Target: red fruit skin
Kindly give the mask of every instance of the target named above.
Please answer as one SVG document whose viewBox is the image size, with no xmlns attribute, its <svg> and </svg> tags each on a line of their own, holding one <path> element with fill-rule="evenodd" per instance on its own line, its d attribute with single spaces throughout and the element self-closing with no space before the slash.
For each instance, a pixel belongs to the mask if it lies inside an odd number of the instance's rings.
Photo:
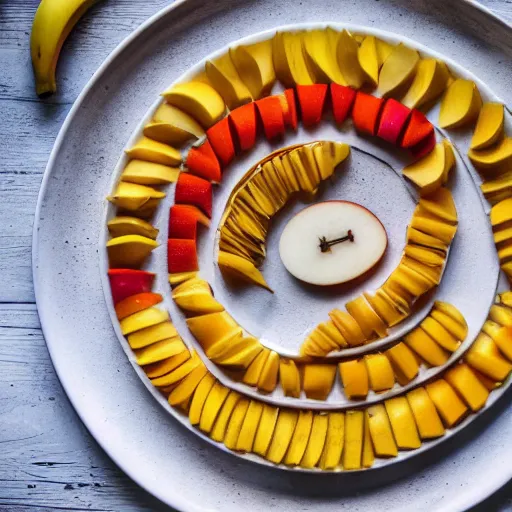
<svg viewBox="0 0 512 512">
<path fill-rule="evenodd" d="M 185 239 L 174 239 L 172 238 L 168 240 L 168 269 L 169 273 L 174 273 L 189 272 L 198 270 L 198 263 L 196 245 L 195 240 Z"/>
<path fill-rule="evenodd" d="M 330 83 L 330 92 L 334 118 L 337 123 L 341 125 L 350 113 L 353 106 L 356 95 L 356 91 L 354 89 L 334 83 Z"/>
<path fill-rule="evenodd" d="M 327 94 L 328 86 L 325 84 L 315 84 L 311 85 L 297 85 L 296 89 L 303 125 L 308 127 L 317 125 L 321 120 Z"/>
<path fill-rule="evenodd" d="M 207 136 L 215 154 L 225 168 L 233 159 L 235 155 L 235 151 L 233 138 L 230 127 L 228 117 L 225 117 L 215 124 L 206 131 Z"/>
<path fill-rule="evenodd" d="M 412 148 L 431 135 L 434 131 L 434 127 L 422 112 L 416 109 L 413 109 L 403 136 L 401 142 L 401 148 Z"/>
<path fill-rule="evenodd" d="M 146 292 L 150 292 L 154 280 L 155 274 L 143 270 L 125 269 L 109 269 L 108 273 L 113 301 L 115 305 L 126 298 L 133 295 Z"/>
<path fill-rule="evenodd" d="M 390 143 L 397 145 L 400 136 L 403 131 L 411 113 L 411 109 L 394 99 L 387 99 L 381 113 L 377 136 Z"/>
<path fill-rule="evenodd" d="M 231 121 L 238 138 L 241 151 L 246 151 L 252 148 L 256 141 L 257 128 L 256 109 L 254 102 L 252 102 L 235 109 L 229 113 L 229 117 Z"/>
<path fill-rule="evenodd" d="M 298 125 L 298 119 L 296 99 L 295 91 L 292 87 L 284 91 L 284 99 L 282 95 L 279 97 L 285 100 L 283 105 L 282 103 L 285 126 L 290 127 L 296 132 Z"/>
<path fill-rule="evenodd" d="M 384 102 L 383 98 L 377 98 L 371 95 L 358 91 L 356 95 L 352 111 L 352 117 L 356 130 L 361 133 L 372 135 L 376 135 L 378 117 Z"/>
<path fill-rule="evenodd" d="M 189 150 L 186 161 L 186 165 L 191 173 L 214 182 L 221 182 L 221 168 L 216 155 L 209 141 L 207 139 L 200 147 L 193 147 Z"/>
<path fill-rule="evenodd" d="M 187 204 L 196 206 L 202 210 L 207 216 L 211 218 L 212 208 L 212 184 L 206 180 L 190 174 L 182 172 L 179 176 L 176 186 L 175 193 L 175 204 Z"/>
<path fill-rule="evenodd" d="M 170 207 L 169 217 L 168 238 L 191 239 L 196 240 L 197 232 L 197 218 L 190 206 L 177 204 Z"/>
<path fill-rule="evenodd" d="M 280 100 L 277 96 L 270 96 L 257 100 L 255 103 L 262 122 L 265 135 L 268 140 L 272 140 L 283 136 L 285 131 L 283 111 Z"/>
<path fill-rule="evenodd" d="M 417 160 L 425 156 L 433 150 L 436 144 L 436 138 L 435 133 L 433 130 L 430 135 L 415 146 L 409 149 L 412 156 Z"/>
</svg>

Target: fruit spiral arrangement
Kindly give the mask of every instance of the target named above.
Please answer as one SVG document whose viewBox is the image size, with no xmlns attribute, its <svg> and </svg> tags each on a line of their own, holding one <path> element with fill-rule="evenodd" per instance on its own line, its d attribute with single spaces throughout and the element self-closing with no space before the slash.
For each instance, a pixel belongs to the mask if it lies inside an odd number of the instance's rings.
<svg viewBox="0 0 512 512">
<path fill-rule="evenodd" d="M 254 43 L 238 45 L 206 62 L 200 72 L 169 87 L 120 165 L 123 169 L 109 198 L 107 255 L 109 288 L 119 329 L 148 382 L 166 397 L 172 413 L 196 432 L 236 453 L 252 453 L 272 464 L 322 470 L 354 470 L 369 468 L 442 437 L 485 406 L 492 391 L 503 385 L 512 369 L 512 294 L 504 283 L 512 278 L 512 196 L 509 167 L 512 160 L 512 145 L 505 133 L 505 110 L 502 104 L 483 101 L 477 83 L 459 75 L 444 63 L 402 43 L 395 44 L 373 36 L 323 28 L 310 30 L 280 31 Z M 225 308 L 200 270 L 201 247 L 217 211 L 220 215 L 214 229 L 213 258 L 222 278 L 215 282 L 216 293 L 224 286 L 246 289 L 255 286 L 273 292 L 262 270 L 267 254 L 268 238 L 281 215 L 295 202 L 315 203 L 326 188 L 335 187 L 336 174 L 351 174 L 351 153 L 361 149 L 345 142 L 315 139 L 286 145 L 281 142 L 298 130 L 315 131 L 328 121 L 338 127 L 340 140 L 351 126 L 359 138 L 400 156 L 404 163 L 399 176 L 412 193 L 416 204 L 408 225 L 404 227 L 405 243 L 397 265 L 376 289 L 368 289 L 325 313 L 324 321 L 311 326 L 297 352 L 284 351 L 252 334 Z M 451 248 L 464 212 L 458 213 L 452 187 L 465 167 L 470 167 L 490 208 L 489 216 L 502 274 L 498 292 L 482 325 L 472 325 L 456 305 L 437 296 L 438 288 L 448 273 Z M 170 295 L 187 328 L 180 332 L 163 305 L 168 290 L 152 291 L 156 274 L 145 269 L 162 236 L 152 222 L 168 187 L 175 195 L 170 207 L 166 243 Z M 261 143 L 273 149 L 248 168 L 230 191 L 223 207 L 213 203 L 214 191 L 223 192 L 223 176 Z M 474 130 L 466 156 L 459 155 L 459 145 L 440 135 L 451 129 Z M 332 245 L 354 240 L 350 234 L 332 241 L 320 240 L 321 252 L 329 252 Z M 438 108 L 438 129 L 429 119 Z M 348 273 L 347 281 L 364 274 Z"/>
</svg>

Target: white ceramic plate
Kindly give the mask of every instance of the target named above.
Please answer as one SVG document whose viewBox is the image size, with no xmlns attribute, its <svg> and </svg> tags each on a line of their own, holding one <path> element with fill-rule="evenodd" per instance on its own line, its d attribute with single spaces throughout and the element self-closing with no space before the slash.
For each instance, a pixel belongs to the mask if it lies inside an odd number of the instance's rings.
<svg viewBox="0 0 512 512">
<path fill-rule="evenodd" d="M 376 470 L 368 473 L 307 476 L 258 467 L 215 450 L 189 433 L 163 412 L 143 387 L 127 361 L 114 335 L 102 296 L 97 250 L 104 196 L 109 189 L 111 172 L 125 143 L 156 95 L 190 66 L 213 51 L 258 29 L 316 19 L 378 26 L 408 36 L 450 56 L 480 76 L 493 76 L 493 89 L 506 100 L 511 96 L 506 84 L 510 77 L 510 37 L 501 25 L 474 8 L 457 2 L 451 15 L 477 23 L 480 28 L 495 24 L 491 36 L 501 35 L 500 46 L 509 50 L 505 56 L 497 49 L 468 45 L 468 33 L 450 31 L 437 20 L 417 12 L 415 1 L 406 9 L 398 2 L 358 2 L 357 6 L 344 2 L 282 2 L 279 7 L 269 2 L 221 3 L 198 10 L 199 3 L 192 0 L 178 4 L 152 19 L 114 52 L 81 95 L 61 131 L 47 169 L 39 202 L 34 241 L 34 278 L 41 321 L 56 370 L 74 406 L 94 436 L 118 464 L 141 485 L 167 503 L 184 510 L 238 509 L 263 510 L 273 505 L 279 509 L 302 508 L 321 510 L 343 503 L 352 507 L 410 509 L 410 503 L 402 498 L 413 488 L 418 509 L 444 507 L 454 511 L 479 501 L 511 476 L 512 468 L 503 445 L 511 433 L 507 407 L 484 414 L 461 434 L 426 454 L 394 465 L 386 471 Z M 415 470 L 439 457 L 442 461 L 393 485 L 368 490 L 370 486 L 413 474 Z M 484 469 L 489 477 L 461 493 Z M 453 41 L 449 51 L 439 43 L 445 37 Z M 469 441 L 486 423 L 477 443 Z M 488 416 L 497 416 L 488 427 Z M 430 4 L 442 10 L 442 2 Z"/>
</svg>

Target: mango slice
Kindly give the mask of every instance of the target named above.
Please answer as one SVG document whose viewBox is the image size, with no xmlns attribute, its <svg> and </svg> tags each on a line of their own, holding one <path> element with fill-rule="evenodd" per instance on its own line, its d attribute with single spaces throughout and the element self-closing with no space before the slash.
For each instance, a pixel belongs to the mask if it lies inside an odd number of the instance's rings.
<svg viewBox="0 0 512 512">
<path fill-rule="evenodd" d="M 176 182 L 181 169 L 157 163 L 135 159 L 129 161 L 123 171 L 120 179 L 123 181 L 145 185 L 161 185 Z"/>
<path fill-rule="evenodd" d="M 244 374 L 242 381 L 246 384 L 252 386 L 256 386 L 259 380 L 266 362 L 270 354 L 270 350 L 264 348 L 255 358 L 251 363 Z"/>
<path fill-rule="evenodd" d="M 339 465 L 344 444 L 345 430 L 345 415 L 340 412 L 330 412 L 328 415 L 328 424 L 326 438 L 323 451 L 319 463 L 319 467 L 324 470 L 329 469 L 334 469 Z"/>
<path fill-rule="evenodd" d="M 327 321 L 319 324 L 317 329 L 328 338 L 334 342 L 337 346 L 342 347 L 348 347 L 348 343 L 337 328 L 332 320 Z"/>
<path fill-rule="evenodd" d="M 404 254 L 409 257 L 422 263 L 429 266 L 440 267 L 444 264 L 445 260 L 445 256 L 436 251 L 434 251 L 429 248 L 413 245 L 407 244 L 404 249 Z"/>
<path fill-rule="evenodd" d="M 477 87 L 474 82 L 462 79 L 455 79 L 448 87 L 442 99 L 438 123 L 441 128 L 455 128 L 468 125 L 477 120 L 482 104 L 481 97 Z"/>
<path fill-rule="evenodd" d="M 215 377 L 210 373 L 208 372 L 198 385 L 193 395 L 189 410 L 189 420 L 192 425 L 199 425 L 204 405 L 208 396 L 212 389 L 216 381 Z"/>
<path fill-rule="evenodd" d="M 445 187 L 441 187 L 436 191 L 419 199 L 420 211 L 424 211 L 436 216 L 452 224 L 456 224 L 458 219 L 457 212 L 451 191 Z"/>
<path fill-rule="evenodd" d="M 417 359 L 414 354 L 405 343 L 401 342 L 395 345 L 386 351 L 385 354 L 390 361 L 396 376 L 397 380 L 402 386 L 408 383 L 418 375 L 419 371 L 419 364 Z"/>
<path fill-rule="evenodd" d="M 300 398 L 301 388 L 301 380 L 299 371 L 294 361 L 289 359 L 281 359 L 279 365 L 279 372 L 280 382 L 284 395 L 296 398 Z"/>
<path fill-rule="evenodd" d="M 298 84 L 303 85 L 313 84 L 315 80 L 307 66 L 302 46 L 302 32 L 277 32 L 274 37 L 272 42 L 274 68 L 278 79 L 287 87 L 293 87 Z"/>
<path fill-rule="evenodd" d="M 349 31 L 345 30 L 338 32 L 328 27 L 327 31 L 329 39 L 337 46 L 337 60 L 340 71 L 345 80 L 347 85 L 356 89 L 361 88 L 367 76 L 365 71 L 361 66 L 358 55 L 359 47 L 358 43 Z"/>
<path fill-rule="evenodd" d="M 426 391 L 434 404 L 446 427 L 450 428 L 452 427 L 464 418 L 467 413 L 468 409 L 447 381 L 441 378 L 431 382 L 425 386 Z"/>
<path fill-rule="evenodd" d="M 490 215 L 491 225 L 495 228 L 504 224 L 512 220 L 512 198 L 508 198 L 498 203 L 492 207 Z"/>
<path fill-rule="evenodd" d="M 392 431 L 390 422 L 383 404 L 377 404 L 368 407 L 367 411 L 369 419 L 369 428 L 373 446 L 376 455 L 380 457 L 396 457 L 398 453 L 397 446 Z"/>
<path fill-rule="evenodd" d="M 191 357 L 171 371 L 163 376 L 151 379 L 152 384 L 157 387 L 167 387 L 178 383 L 185 378 L 196 368 L 204 365 L 195 352 L 191 353 Z"/>
<path fill-rule="evenodd" d="M 395 378 L 393 370 L 389 360 L 384 354 L 369 354 L 364 356 L 364 360 L 367 368 L 370 387 L 373 391 L 378 392 L 386 391 L 392 388 L 395 383 Z"/>
<path fill-rule="evenodd" d="M 485 102 L 480 112 L 470 145 L 470 149 L 476 151 L 488 148 L 493 145 L 502 137 L 504 124 L 504 105 L 500 103 Z"/>
<path fill-rule="evenodd" d="M 399 449 L 416 449 L 420 447 L 421 443 L 415 421 L 410 407 L 406 397 L 395 397 L 385 401 L 385 407 L 397 445 Z"/>
<path fill-rule="evenodd" d="M 351 411 L 347 411 L 345 415 L 345 435 L 343 451 L 343 468 L 346 470 L 351 470 L 360 469 L 362 466 L 362 460 L 364 433 L 365 412 L 359 410 L 355 410 Z"/>
<path fill-rule="evenodd" d="M 236 446 L 243 422 L 249 406 L 250 402 L 246 397 L 242 397 L 237 402 L 229 419 L 223 441 L 225 445 L 228 449 L 234 450 Z"/>
<path fill-rule="evenodd" d="M 156 307 L 151 307 L 133 314 L 121 320 L 120 324 L 121 332 L 125 336 L 139 330 L 165 321 L 169 319 L 169 314 L 167 310 L 163 310 Z"/>
<path fill-rule="evenodd" d="M 256 338 L 247 337 L 240 340 L 244 344 L 244 348 L 238 350 L 237 341 L 230 339 L 231 347 L 225 352 L 217 356 L 212 355 L 211 359 L 218 364 L 224 366 L 232 367 L 236 369 L 246 369 L 263 349 L 263 347 Z"/>
<path fill-rule="evenodd" d="M 251 452 L 253 447 L 254 441 L 260 420 L 263 410 L 263 404 L 257 400 L 252 400 L 249 405 L 241 426 L 239 435 L 236 443 L 235 450 L 243 452 Z"/>
<path fill-rule="evenodd" d="M 496 381 L 503 381 L 512 370 L 512 365 L 502 357 L 497 345 L 491 337 L 486 334 L 481 332 L 466 354 L 465 359 L 466 363 L 486 376 Z"/>
<path fill-rule="evenodd" d="M 252 101 L 252 96 L 247 86 L 243 83 L 231 57 L 232 53 L 229 52 L 211 61 L 207 61 L 205 65 L 206 74 L 213 87 L 219 92 L 229 109 L 232 110 L 239 106 Z"/>
<path fill-rule="evenodd" d="M 182 160 L 180 151 L 173 147 L 145 136 L 143 136 L 129 149 L 124 152 L 132 159 L 137 159 L 173 167 L 175 166 L 179 166 Z"/>
<path fill-rule="evenodd" d="M 335 364 L 322 364 L 310 363 L 303 366 L 303 388 L 307 397 L 318 400 L 326 400 L 332 389 L 336 375 L 336 370 L 337 368 Z"/>
<path fill-rule="evenodd" d="M 498 145 L 489 148 L 477 151 L 478 150 L 469 149 L 468 156 L 474 165 L 481 171 L 488 171 L 505 164 L 512 162 L 512 137 L 505 137 Z"/>
<path fill-rule="evenodd" d="M 449 352 L 454 352 L 459 347 L 460 343 L 444 326 L 432 317 L 427 317 L 421 322 L 420 327 L 437 343 L 443 348 Z"/>
<path fill-rule="evenodd" d="M 445 429 L 433 402 L 425 388 L 420 387 L 408 392 L 406 396 L 415 420 L 421 439 L 432 439 L 444 435 Z"/>
<path fill-rule="evenodd" d="M 410 108 L 418 108 L 435 100 L 442 94 L 448 85 L 450 74 L 445 63 L 436 59 L 426 58 L 419 61 L 414 78 L 409 89 L 401 101 L 405 105 Z"/>
<path fill-rule="evenodd" d="M 260 271 L 247 259 L 223 251 L 219 251 L 218 258 L 218 262 L 219 266 L 222 270 L 235 275 L 239 278 L 262 287 L 273 293 L 273 292 L 269 287 Z"/>
<path fill-rule="evenodd" d="M 215 344 L 225 338 L 234 336 L 237 333 L 241 333 L 242 329 L 230 315 L 225 311 L 198 316 L 187 319 L 187 325 L 192 334 L 203 348 L 206 351 Z"/>
<path fill-rule="evenodd" d="M 135 354 L 137 363 L 141 366 L 158 362 L 174 356 L 187 350 L 187 348 L 180 337 L 174 337 L 160 341 L 136 351 Z"/>
<path fill-rule="evenodd" d="M 107 224 L 110 235 L 114 238 L 127 235 L 138 235 L 155 240 L 159 232 L 159 230 L 153 227 L 150 223 L 136 217 L 124 216 L 118 216 L 111 219 Z"/>
<path fill-rule="evenodd" d="M 420 213 L 415 210 L 410 226 L 415 229 L 422 232 L 427 235 L 436 238 L 445 244 L 450 244 L 457 231 L 457 227 L 444 222 L 433 216 Z"/>
<path fill-rule="evenodd" d="M 123 235 L 109 240 L 106 244 L 110 268 L 140 268 L 146 259 L 159 244 L 155 240 L 139 235 Z"/>
<path fill-rule="evenodd" d="M 272 40 L 270 39 L 253 44 L 241 46 L 230 49 L 230 54 L 239 75 L 249 90 L 252 96 L 256 100 L 263 96 L 270 94 L 272 87 L 276 79 L 274 68 L 272 52 Z"/>
<path fill-rule="evenodd" d="M 447 248 L 447 243 L 443 242 L 437 238 L 431 235 L 426 234 L 416 229 L 411 226 L 409 226 L 407 230 L 407 243 L 431 248 L 439 251 L 444 253 Z"/>
<path fill-rule="evenodd" d="M 230 390 L 218 381 L 216 381 L 206 399 L 201 414 L 199 426 L 200 430 L 206 433 L 211 433 L 213 426 L 230 392 Z"/>
<path fill-rule="evenodd" d="M 173 324 L 169 321 L 166 320 L 135 331 L 127 336 L 128 341 L 132 349 L 139 349 L 163 340 L 173 338 L 179 336 L 177 331 Z"/>
<path fill-rule="evenodd" d="M 204 280 L 197 278 L 193 278 L 179 285 L 173 290 L 172 295 L 173 299 L 179 307 L 183 310 L 197 314 L 205 314 L 224 311 L 224 307 L 217 301 L 213 297 L 209 284 Z"/>
<path fill-rule="evenodd" d="M 271 350 L 261 371 L 257 384 L 258 390 L 269 393 L 273 391 L 276 387 L 278 382 L 279 366 L 279 354 Z"/>
<path fill-rule="evenodd" d="M 490 309 L 489 318 L 495 322 L 503 326 L 507 326 L 512 327 L 512 309 L 504 306 L 495 304 Z"/>
<path fill-rule="evenodd" d="M 169 274 L 169 282 L 171 286 L 175 286 L 188 280 L 197 277 L 198 273 L 197 271 L 191 271 L 187 272 L 184 272 Z"/>
<path fill-rule="evenodd" d="M 279 409 L 278 408 L 268 404 L 263 404 L 263 408 L 253 446 L 253 452 L 265 458 L 265 456 L 272 440 L 279 413 Z"/>
<path fill-rule="evenodd" d="M 375 42 L 376 42 L 377 53 L 379 68 L 380 69 L 389 56 L 393 52 L 394 46 L 386 41 L 382 40 L 383 39 L 376 38 Z"/>
<path fill-rule="evenodd" d="M 369 468 L 373 466 L 375 455 L 373 446 L 371 436 L 369 425 L 369 416 L 366 410 L 364 413 L 364 433 L 363 442 L 362 465 L 365 468 Z"/>
<path fill-rule="evenodd" d="M 456 340 L 462 341 L 466 338 L 468 329 L 466 322 L 462 323 L 457 319 L 457 320 L 444 311 L 436 307 L 430 314 L 431 317 L 438 322 L 449 332 L 453 335 Z"/>
<path fill-rule="evenodd" d="M 469 366 L 462 363 L 452 367 L 446 372 L 444 376 L 447 381 L 457 392 L 471 409 L 471 410 L 476 411 L 482 408 L 485 404 L 489 395 L 489 392 L 476 376 Z"/>
<path fill-rule="evenodd" d="M 388 327 L 392 327 L 402 321 L 407 316 L 404 312 L 399 310 L 382 290 L 377 290 L 376 294 L 373 296 L 367 293 L 363 294 L 371 306 L 384 321 Z"/>
<path fill-rule="evenodd" d="M 296 410 L 288 409 L 280 409 L 271 442 L 265 457 L 271 462 L 278 464 L 282 462 L 288 449 L 290 443 L 297 423 L 299 414 Z"/>
<path fill-rule="evenodd" d="M 359 64 L 366 74 L 370 83 L 373 87 L 377 86 L 379 73 L 379 62 L 377 50 L 376 40 L 374 36 L 366 36 L 362 42 L 358 50 L 358 56 Z"/>
<path fill-rule="evenodd" d="M 354 318 L 361 328 L 367 340 L 372 339 L 376 335 L 379 337 L 385 337 L 387 334 L 387 328 L 385 324 L 368 303 L 364 296 L 361 296 L 345 304 L 348 313 Z"/>
<path fill-rule="evenodd" d="M 363 398 L 367 396 L 369 389 L 369 381 L 367 365 L 364 360 L 353 360 L 351 361 L 344 361 L 339 363 L 339 370 L 345 394 L 349 399 L 359 398 Z"/>
<path fill-rule="evenodd" d="M 130 183 L 120 181 L 112 195 L 107 197 L 107 199 L 119 208 L 132 211 L 139 210 L 151 200 L 155 199 L 159 200 L 165 197 L 165 193 L 150 187 L 138 184 Z"/>
<path fill-rule="evenodd" d="M 430 248 L 426 248 L 413 246 L 406 246 L 407 251 L 400 261 L 400 263 L 419 274 L 433 285 L 438 285 L 440 282 L 442 271 L 442 266 L 437 263 L 445 260 L 445 256 L 443 255 L 432 254 L 432 250 Z"/>
<path fill-rule="evenodd" d="M 342 85 L 348 85 L 338 66 L 336 54 L 337 50 L 336 39 L 329 37 L 327 30 L 318 29 L 304 32 L 303 37 L 303 46 L 306 56 L 306 62 L 309 69 L 311 69 L 311 74 L 315 77 L 317 82 L 324 83 L 329 83 L 333 82 Z"/>
<path fill-rule="evenodd" d="M 344 338 L 350 346 L 357 346 L 363 344 L 366 340 L 364 334 L 356 320 L 348 313 L 337 309 L 330 311 L 329 315 L 334 324 Z"/>
<path fill-rule="evenodd" d="M 299 465 L 305 453 L 311 433 L 313 421 L 313 412 L 310 410 L 300 410 L 296 425 L 286 455 L 283 462 L 288 465 Z"/>
<path fill-rule="evenodd" d="M 240 394 L 234 391 L 230 391 L 221 408 L 210 434 L 211 439 L 217 442 L 222 442 L 224 439 L 226 434 L 228 423 L 235 407 L 241 398 Z"/>
<path fill-rule="evenodd" d="M 190 353 L 188 350 L 164 360 L 145 366 L 144 370 L 147 376 L 151 379 L 162 376 L 172 371 L 182 364 L 190 358 Z"/>
<path fill-rule="evenodd" d="M 171 406 L 178 406 L 186 402 L 191 398 L 200 382 L 209 372 L 204 364 L 198 366 L 187 375 L 170 393 L 168 397 L 168 401 Z"/>
<path fill-rule="evenodd" d="M 424 331 L 418 328 L 406 335 L 404 339 L 405 343 L 424 360 L 431 366 L 440 366 L 446 363 L 449 357 L 447 352 L 443 349 Z"/>
<path fill-rule="evenodd" d="M 400 93 L 403 88 L 411 81 L 416 71 L 417 66 L 420 59 L 417 51 L 407 47 L 402 42 L 394 47 L 391 53 L 384 63 L 380 71 L 378 85 L 378 90 L 381 96 L 386 97 L 393 96 Z"/>
<path fill-rule="evenodd" d="M 324 448 L 326 440 L 328 427 L 328 414 L 316 413 L 313 417 L 311 432 L 303 457 L 299 465 L 304 468 L 313 468 L 318 464 Z"/>
<path fill-rule="evenodd" d="M 222 98 L 214 88 L 203 82 L 194 82 L 194 81 L 176 85 L 162 93 L 166 100 L 170 105 L 174 106 L 188 114 L 193 118 L 205 129 L 210 127 L 222 118 L 225 111 L 225 104 Z"/>
<path fill-rule="evenodd" d="M 503 326 L 495 322 L 489 320 L 485 322 L 483 327 L 483 331 L 489 336 L 491 337 L 498 347 L 501 353 L 510 361 L 512 361 L 512 326 Z"/>
</svg>

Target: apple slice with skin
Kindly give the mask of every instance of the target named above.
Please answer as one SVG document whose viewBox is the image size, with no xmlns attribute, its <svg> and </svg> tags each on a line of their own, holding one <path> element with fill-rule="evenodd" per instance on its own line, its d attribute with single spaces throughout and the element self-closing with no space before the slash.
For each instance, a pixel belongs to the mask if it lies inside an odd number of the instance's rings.
<svg viewBox="0 0 512 512">
<path fill-rule="evenodd" d="M 326 99 L 328 86 L 325 84 L 315 84 L 311 85 L 297 85 L 296 88 L 301 114 L 302 121 L 304 126 L 309 127 L 317 125 L 321 119 Z"/>
<path fill-rule="evenodd" d="M 356 91 L 349 87 L 332 83 L 330 86 L 330 94 L 334 118 L 337 124 L 343 123 L 344 121 L 351 112 L 356 95 Z"/>
<path fill-rule="evenodd" d="M 207 130 L 207 137 L 216 155 L 224 167 L 226 166 L 231 162 L 235 155 L 235 149 L 229 121 L 229 117 L 225 117 Z"/>
<path fill-rule="evenodd" d="M 145 136 L 143 136 L 129 149 L 124 152 L 131 158 L 143 160 L 173 167 L 174 166 L 179 166 L 182 160 L 180 151 L 173 147 L 167 144 L 153 140 Z"/>
<path fill-rule="evenodd" d="M 416 146 L 434 133 L 434 127 L 422 112 L 413 108 L 406 129 L 401 140 L 401 148 L 412 148 Z"/>
<path fill-rule="evenodd" d="M 478 117 L 482 104 L 481 96 L 477 87 L 474 82 L 462 79 L 458 79 L 450 84 L 443 97 L 441 104 L 439 118 L 439 126 L 442 128 L 456 128 L 468 125 L 474 122 Z"/>
<path fill-rule="evenodd" d="M 246 151 L 252 148 L 256 141 L 257 128 L 255 103 L 251 102 L 236 109 L 230 112 L 229 117 L 238 139 L 238 143 L 242 151 Z"/>
<path fill-rule="evenodd" d="M 484 103 L 480 112 L 470 146 L 470 150 L 480 150 L 485 149 L 494 144 L 502 137 L 504 124 L 504 105 L 500 103 L 489 103 Z"/>
<path fill-rule="evenodd" d="M 282 137 L 285 132 L 284 116 L 281 104 L 277 96 L 270 96 L 256 101 L 255 103 L 262 122 L 265 135 L 268 140 L 273 140 Z"/>
<path fill-rule="evenodd" d="M 297 278 L 310 283 L 320 285 L 332 285 L 352 280 L 374 267 L 382 257 L 387 247 L 387 237 L 385 229 L 377 218 L 367 209 L 354 203 L 343 201 L 329 201 L 315 204 L 303 210 L 290 221 L 282 232 L 279 248 L 281 258 L 288 271 Z M 353 232 L 354 242 L 347 241 L 333 245 L 327 252 L 322 252 L 319 246 L 319 239 L 325 236 L 327 241 L 346 236 L 349 229 Z"/>
<path fill-rule="evenodd" d="M 221 168 L 216 155 L 208 139 L 197 147 L 191 147 L 187 155 L 186 166 L 191 173 L 198 176 L 217 183 L 221 181 Z"/>
<path fill-rule="evenodd" d="M 211 217 L 212 209 L 212 187 L 211 183 L 201 178 L 182 172 L 178 179 L 175 192 L 175 203 L 180 204 L 190 204 L 198 207 L 209 217 Z"/>
<path fill-rule="evenodd" d="M 390 143 L 397 145 L 398 140 L 406 124 L 411 113 L 410 109 L 394 99 L 390 98 L 385 103 L 381 113 L 377 136 Z"/>
<path fill-rule="evenodd" d="M 378 91 L 384 97 L 389 97 L 400 93 L 402 89 L 406 86 L 413 77 L 416 71 L 419 60 L 419 55 L 417 51 L 406 46 L 402 42 L 392 49 L 393 50 L 382 66 L 379 76 Z"/>
<path fill-rule="evenodd" d="M 141 270 L 128 269 L 109 269 L 108 274 L 114 304 L 116 305 L 128 297 L 141 293 L 150 292 L 156 274 Z"/>
<path fill-rule="evenodd" d="M 358 91 L 352 108 L 352 117 L 356 130 L 364 134 L 375 135 L 377 130 L 377 121 L 384 102 L 383 98 L 378 98 L 369 94 Z"/>
<path fill-rule="evenodd" d="M 286 32 L 277 32 L 274 37 L 272 43 L 274 68 L 278 79 L 287 87 L 293 87 L 298 84 L 306 85 L 313 84 L 315 80 L 307 66 L 304 53 L 303 54 L 302 32 Z"/>
</svg>

